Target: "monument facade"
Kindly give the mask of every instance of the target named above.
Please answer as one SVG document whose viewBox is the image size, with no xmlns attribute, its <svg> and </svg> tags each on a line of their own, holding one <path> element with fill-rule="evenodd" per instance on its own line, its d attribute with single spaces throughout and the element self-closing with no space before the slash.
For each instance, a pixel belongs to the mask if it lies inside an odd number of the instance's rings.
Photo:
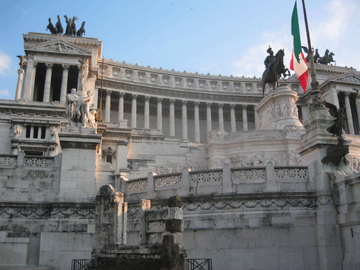
<svg viewBox="0 0 360 270">
<path fill-rule="evenodd" d="M 21 57 L 15 100 L 0 100 L 0 267 L 46 266 L 50 269 L 69 269 L 73 259 L 90 259 L 99 246 L 98 229 L 103 225 L 96 209 L 96 197 L 101 187 L 110 184 L 113 188 L 112 192 L 121 198 L 121 208 L 116 209 L 116 222 L 108 221 L 116 232 L 112 245 L 123 251 L 135 245 L 141 250 L 147 245 L 158 245 L 168 232 L 164 219 L 144 220 L 144 213 L 157 213 L 167 209 L 167 199 L 172 196 L 182 197 L 181 216 L 172 219 L 182 221 L 181 234 L 173 233 L 173 242 L 186 252 L 187 259 L 211 259 L 214 269 L 354 269 L 360 266 L 358 240 L 360 230 L 358 217 L 360 158 L 359 118 L 360 114 L 360 72 L 352 68 L 334 66 L 319 63 L 315 65 L 323 99 L 345 110 L 343 142 L 348 147 L 347 164 L 342 161 L 338 164 L 322 162 L 329 148 L 339 142 L 326 130 L 335 122 L 328 112 L 309 108 L 312 101 L 310 88 L 304 95 L 296 78 L 281 79 L 276 88 L 266 86 L 264 99 L 262 79 L 180 72 L 140 66 L 101 58 L 103 45 L 100 40 L 70 33 L 73 17 L 65 36 L 58 32 L 52 34 L 30 33 L 23 35 L 25 55 Z M 149 220 L 151 228 L 144 229 Z M 53 31 L 62 26 L 57 24 Z"/>
</svg>

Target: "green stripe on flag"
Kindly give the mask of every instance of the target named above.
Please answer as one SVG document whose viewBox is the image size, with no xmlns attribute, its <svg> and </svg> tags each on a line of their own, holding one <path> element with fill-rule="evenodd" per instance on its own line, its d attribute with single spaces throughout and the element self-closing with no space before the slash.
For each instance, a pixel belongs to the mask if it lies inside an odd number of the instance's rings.
<svg viewBox="0 0 360 270">
<path fill-rule="evenodd" d="M 301 46 L 300 33 L 298 19 L 297 7 L 297 3 L 295 0 L 295 4 L 292 15 L 292 31 L 294 46 L 294 54 L 299 64 L 300 62 Z"/>
</svg>

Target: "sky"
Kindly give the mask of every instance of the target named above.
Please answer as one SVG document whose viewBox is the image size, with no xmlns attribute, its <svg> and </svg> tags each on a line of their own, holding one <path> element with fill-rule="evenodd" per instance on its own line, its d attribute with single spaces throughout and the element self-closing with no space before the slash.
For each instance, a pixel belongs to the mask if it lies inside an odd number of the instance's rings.
<svg viewBox="0 0 360 270">
<path fill-rule="evenodd" d="M 266 50 L 270 44 L 275 53 L 280 49 L 285 49 L 285 65 L 289 67 L 292 50 L 291 27 L 291 16 L 295 1 L 291 0 L 138 0 L 90 0 L 64 0 L 60 1 L 42 0 L 0 0 L 0 99 L 14 99 L 17 80 L 18 58 L 15 56 L 24 54 L 22 34 L 30 32 L 49 33 L 46 29 L 50 17 L 55 25 L 59 14 L 62 18 L 62 22 L 64 29 L 66 25 L 63 15 L 79 17 L 76 23 L 78 29 L 85 20 L 86 37 L 93 37 L 103 41 L 103 58 L 117 61 L 177 71 L 227 76 L 261 77 L 264 70 L 264 60 L 267 55 Z M 360 71 L 360 0 L 321 0 L 311 1 L 307 0 L 306 4 L 312 47 L 318 48 L 321 57 L 327 48 L 335 54 L 336 65 L 356 68 Z M 302 6 L 302 2 L 298 0 L 299 21 L 302 45 L 307 47 L 307 40 Z"/>
</svg>

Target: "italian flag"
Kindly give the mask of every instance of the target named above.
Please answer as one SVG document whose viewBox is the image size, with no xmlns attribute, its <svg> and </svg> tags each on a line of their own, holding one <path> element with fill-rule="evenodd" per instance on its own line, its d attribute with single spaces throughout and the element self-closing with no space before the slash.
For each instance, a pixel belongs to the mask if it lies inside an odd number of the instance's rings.
<svg viewBox="0 0 360 270">
<path fill-rule="evenodd" d="M 306 60 L 302 51 L 301 45 L 300 34 L 298 19 L 297 7 L 297 3 L 295 1 L 295 4 L 292 15 L 292 31 L 293 45 L 293 49 L 292 56 L 290 64 L 290 69 L 295 71 L 296 74 L 305 93 L 307 87 L 309 74 L 308 73 L 308 68 Z"/>
</svg>

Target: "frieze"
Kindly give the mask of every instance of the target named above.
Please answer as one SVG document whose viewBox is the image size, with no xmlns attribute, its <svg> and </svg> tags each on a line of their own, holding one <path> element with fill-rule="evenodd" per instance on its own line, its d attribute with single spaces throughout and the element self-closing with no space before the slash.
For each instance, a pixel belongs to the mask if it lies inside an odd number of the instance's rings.
<svg viewBox="0 0 360 270">
<path fill-rule="evenodd" d="M 247 199 L 231 200 L 207 201 L 187 203 L 183 203 L 182 207 L 185 215 L 188 212 L 198 211 L 221 210 L 244 209 L 265 208 L 269 208 L 274 209 L 286 207 L 298 207 L 315 208 L 317 204 L 317 201 L 315 197 L 306 197 L 298 198 L 288 198 L 256 199 Z"/>
<path fill-rule="evenodd" d="M 78 66 L 79 64 L 78 59 L 76 59 L 65 57 L 67 58 L 61 57 L 56 57 L 44 56 L 40 56 L 36 55 L 35 57 L 34 55 L 34 61 L 39 62 L 47 62 L 60 63 L 74 65 Z"/>
<path fill-rule="evenodd" d="M 25 207 L 26 206 L 21 207 L 17 206 L 1 206 L 0 204 L 0 217 L 5 218 L 11 219 L 15 218 L 19 218 L 24 219 L 22 218 L 31 219 L 47 219 L 50 217 L 51 207 L 50 207 L 33 206 L 29 204 L 29 206 Z"/>
<path fill-rule="evenodd" d="M 94 219 L 95 217 L 95 206 L 93 208 L 89 208 L 69 207 L 54 207 L 53 211 L 51 213 L 51 218 L 55 218 L 62 219 L 71 218 L 90 219 Z"/>
<path fill-rule="evenodd" d="M 288 152 L 266 153 L 255 153 L 251 156 L 247 155 L 238 155 L 230 157 L 231 167 L 254 167 L 265 166 L 269 162 L 273 163 L 276 166 L 297 166 L 301 164 L 302 160 L 301 156 L 295 151 Z"/>
</svg>

